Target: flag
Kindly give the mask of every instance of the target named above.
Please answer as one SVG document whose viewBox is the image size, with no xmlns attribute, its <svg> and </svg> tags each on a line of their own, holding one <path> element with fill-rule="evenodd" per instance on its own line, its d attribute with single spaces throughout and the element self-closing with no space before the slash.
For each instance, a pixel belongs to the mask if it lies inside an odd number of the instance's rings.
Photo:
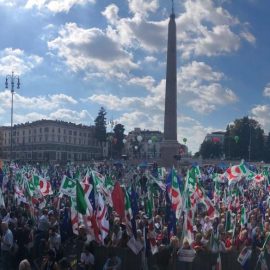
<svg viewBox="0 0 270 270">
<path fill-rule="evenodd" d="M 122 219 L 124 219 L 125 213 L 125 205 L 124 200 L 125 202 L 125 196 L 123 191 L 121 187 L 119 182 L 117 181 L 115 184 L 114 189 L 113 189 L 111 197 L 112 197 L 113 207 L 117 213 L 120 217 Z"/>
<path fill-rule="evenodd" d="M 101 234 L 101 239 L 103 243 L 104 240 L 109 232 L 109 222 L 108 218 L 107 207 L 105 204 L 101 194 L 99 192 L 98 197 L 98 205 L 96 217 L 98 226 Z"/>
<path fill-rule="evenodd" d="M 76 210 L 83 215 L 85 215 L 86 214 L 87 206 L 85 199 L 85 194 L 83 189 L 81 185 L 77 179 L 76 182 L 76 201 L 77 207 L 76 207 L 77 209 Z"/>
<path fill-rule="evenodd" d="M 153 183 L 157 184 L 162 191 L 165 191 L 166 190 L 166 186 L 165 185 L 161 180 L 162 179 L 158 179 L 156 178 L 152 175 L 150 175 L 150 179 L 154 182 Z"/>
<path fill-rule="evenodd" d="M 172 208 L 171 206 L 171 202 L 169 198 L 168 193 L 165 194 L 166 204 L 166 218 L 168 234 L 169 239 L 172 235 L 176 235 L 176 217 L 175 212 Z"/>
<path fill-rule="evenodd" d="M 235 165 L 230 167 L 226 170 L 225 175 L 227 178 L 230 184 L 234 183 L 240 180 L 242 178 L 240 177 L 247 176 L 249 174 L 249 170 L 246 167 L 243 161 L 240 165 Z"/>
<path fill-rule="evenodd" d="M 247 222 L 247 217 L 246 208 L 243 206 L 242 205 L 241 212 L 241 216 L 240 223 L 243 228 L 246 224 Z"/>
<path fill-rule="evenodd" d="M 168 195 L 171 201 L 171 206 L 173 210 L 174 210 L 176 214 L 176 218 L 179 219 L 181 213 L 180 212 L 182 204 L 182 199 L 179 185 L 178 178 L 176 172 L 177 171 L 173 168 L 167 179 L 167 189 Z"/>
<path fill-rule="evenodd" d="M 66 176 L 64 176 L 62 180 L 62 181 L 61 185 L 60 190 L 59 192 L 68 196 L 72 197 L 76 197 L 76 181 L 73 179 Z"/>
<path fill-rule="evenodd" d="M 137 238 L 137 234 L 136 221 L 135 217 L 137 216 L 139 210 L 138 209 L 137 197 L 138 197 L 137 193 L 135 192 L 133 188 L 131 189 L 130 202 L 130 203 L 132 211 L 132 214 L 133 218 L 131 220 L 133 234 L 135 238 L 136 240 Z"/>
<path fill-rule="evenodd" d="M 153 221 L 151 221 L 148 226 L 148 236 L 150 244 L 152 256 L 153 255 L 155 254 L 158 253 L 158 248 L 156 240 L 156 236 L 155 234 Z"/>
<path fill-rule="evenodd" d="M 109 175 L 110 176 L 106 176 L 105 180 L 105 184 L 104 182 L 106 189 L 111 190 L 112 190 L 114 186 L 111 176 Z"/>
<path fill-rule="evenodd" d="M 4 199 L 2 192 L 2 190 L 0 187 L 0 206 L 5 208 L 5 204 Z"/>
<path fill-rule="evenodd" d="M 51 183 L 45 179 L 39 178 L 39 186 L 38 186 L 43 196 L 51 195 L 53 194 L 52 190 Z"/>
<path fill-rule="evenodd" d="M 185 191 L 184 197 L 185 195 L 185 201 L 183 211 L 184 209 L 184 222 L 183 226 L 182 239 L 185 237 L 188 239 L 189 243 L 193 242 L 194 239 L 193 234 L 193 211 L 191 207 L 190 194 L 189 190 L 187 188 Z"/>
<path fill-rule="evenodd" d="M 215 265 L 215 270 L 222 270 L 222 265 L 220 253 L 219 253 L 217 258 L 216 267 Z"/>
<path fill-rule="evenodd" d="M 131 237 L 133 233 L 131 219 L 132 221 L 133 215 L 131 207 L 130 197 L 129 194 L 125 188 L 125 221 L 127 228 L 127 232 Z"/>
<path fill-rule="evenodd" d="M 263 174 L 258 174 L 254 176 L 253 179 L 255 182 L 256 183 L 260 183 L 265 180 L 265 178 Z"/>
</svg>

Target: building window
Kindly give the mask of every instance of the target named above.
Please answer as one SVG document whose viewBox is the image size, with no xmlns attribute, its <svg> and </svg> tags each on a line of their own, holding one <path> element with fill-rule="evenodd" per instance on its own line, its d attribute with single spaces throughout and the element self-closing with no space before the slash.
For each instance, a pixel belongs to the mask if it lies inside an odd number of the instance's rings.
<svg viewBox="0 0 270 270">
<path fill-rule="evenodd" d="M 47 127 L 45 127 L 44 130 L 45 132 L 49 132 L 49 128 Z"/>
<path fill-rule="evenodd" d="M 42 128 L 40 126 L 40 133 L 42 133 Z"/>
<path fill-rule="evenodd" d="M 77 131 L 73 131 L 73 135 L 76 136 L 77 135 Z"/>
<path fill-rule="evenodd" d="M 58 133 L 60 133 L 60 126 L 58 129 Z"/>
<path fill-rule="evenodd" d="M 31 135 L 31 129 L 29 129 L 29 135 Z"/>
<path fill-rule="evenodd" d="M 66 129 L 65 130 L 64 128 L 63 133 L 66 134 Z"/>
<path fill-rule="evenodd" d="M 52 128 L 52 132 L 54 133 L 54 128 Z"/>
<path fill-rule="evenodd" d="M 74 144 L 76 144 L 76 138 L 74 138 L 73 142 L 74 140 Z"/>
<path fill-rule="evenodd" d="M 69 135 L 72 135 L 72 131 L 70 129 L 69 131 Z"/>
</svg>

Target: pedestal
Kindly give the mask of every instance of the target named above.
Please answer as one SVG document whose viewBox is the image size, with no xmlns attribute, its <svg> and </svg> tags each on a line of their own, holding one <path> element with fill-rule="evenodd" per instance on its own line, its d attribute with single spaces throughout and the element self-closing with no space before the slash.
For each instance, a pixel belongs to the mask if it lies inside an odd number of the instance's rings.
<svg viewBox="0 0 270 270">
<path fill-rule="evenodd" d="M 159 165 L 166 167 L 164 168 L 168 168 L 177 167 L 177 163 L 180 162 L 176 160 L 175 156 L 179 154 L 179 150 L 180 144 L 179 145 L 178 141 L 163 141 L 160 147 L 161 147 L 160 151 L 161 155 L 161 164 Z"/>
</svg>

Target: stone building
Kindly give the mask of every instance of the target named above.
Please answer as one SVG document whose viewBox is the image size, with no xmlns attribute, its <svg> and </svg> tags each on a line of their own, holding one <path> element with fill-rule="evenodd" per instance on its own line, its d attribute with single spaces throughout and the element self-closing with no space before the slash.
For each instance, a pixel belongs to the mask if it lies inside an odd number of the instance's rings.
<svg viewBox="0 0 270 270">
<path fill-rule="evenodd" d="M 35 161 L 53 161 L 57 162 L 78 161 L 88 161 L 94 159 L 101 158 L 103 155 L 103 148 L 94 137 L 94 126 L 77 125 L 73 123 L 55 120 L 41 120 L 30 123 L 20 124 L 13 126 L 13 136 L 12 159 L 16 160 Z M 10 127 L 2 126 L 0 129 L 0 145 L 1 149 L 0 154 L 2 159 L 10 159 L 11 148 L 10 131 Z"/>
<path fill-rule="evenodd" d="M 124 151 L 126 155 L 130 158 L 145 159 L 149 160 L 150 159 L 159 159 L 160 157 L 160 144 L 163 139 L 163 135 L 164 134 L 159 131 L 142 130 L 139 128 L 135 128 L 133 131 L 129 132 L 129 133 L 126 138 L 125 148 Z"/>
</svg>

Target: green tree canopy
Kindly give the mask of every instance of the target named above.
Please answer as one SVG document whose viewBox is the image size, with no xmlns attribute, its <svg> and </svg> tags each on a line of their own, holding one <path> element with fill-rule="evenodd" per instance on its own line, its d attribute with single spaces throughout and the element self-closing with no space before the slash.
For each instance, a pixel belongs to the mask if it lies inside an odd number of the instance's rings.
<svg viewBox="0 0 270 270">
<path fill-rule="evenodd" d="M 118 124 L 113 128 L 114 133 L 113 138 L 114 136 L 113 143 L 113 151 L 116 155 L 116 157 L 120 157 L 121 156 L 124 145 L 123 140 L 125 136 L 124 133 L 125 129 L 123 125 L 122 124 Z"/>
<path fill-rule="evenodd" d="M 251 119 L 246 116 L 240 119 L 236 119 L 233 124 L 227 126 L 224 142 L 224 149 L 226 158 L 243 159 L 248 160 L 262 160 L 264 157 L 264 132 L 259 123 L 255 120 Z"/>
<path fill-rule="evenodd" d="M 105 142 L 106 140 L 107 135 L 106 134 L 106 115 L 107 113 L 103 107 L 101 107 L 99 111 L 98 115 L 95 120 L 95 138 L 100 142 Z"/>
<path fill-rule="evenodd" d="M 201 144 L 199 153 L 201 154 L 204 159 L 215 158 L 219 158 L 221 157 L 223 152 L 222 151 L 222 144 L 219 142 L 214 142 L 210 140 L 206 140 L 208 141 L 205 141 Z"/>
</svg>

